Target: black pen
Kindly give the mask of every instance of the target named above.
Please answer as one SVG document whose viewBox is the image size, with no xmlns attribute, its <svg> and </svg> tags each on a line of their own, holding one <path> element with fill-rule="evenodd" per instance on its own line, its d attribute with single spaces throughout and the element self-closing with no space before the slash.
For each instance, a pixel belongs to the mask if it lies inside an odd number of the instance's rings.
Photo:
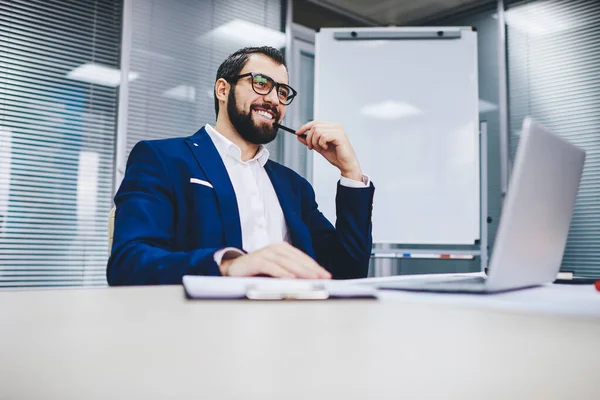
<svg viewBox="0 0 600 400">
<path fill-rule="evenodd" d="M 295 130 L 292 129 L 275 122 L 274 125 L 275 127 L 291 133 L 297 136 L 304 138 L 306 138 L 306 136 L 305 134 L 299 135 L 297 135 Z"/>
</svg>

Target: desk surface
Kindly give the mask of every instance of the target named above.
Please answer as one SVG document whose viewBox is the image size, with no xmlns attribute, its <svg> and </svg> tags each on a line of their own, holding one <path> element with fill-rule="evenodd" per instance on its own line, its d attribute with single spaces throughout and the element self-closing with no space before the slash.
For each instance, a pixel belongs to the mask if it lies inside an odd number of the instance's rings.
<svg viewBox="0 0 600 400">
<path fill-rule="evenodd" d="M 534 288 L 490 295 L 446 294 L 403 292 L 399 291 L 391 292 L 387 291 L 381 292 L 382 296 L 391 297 L 397 300 L 425 302 L 435 304 L 454 305 L 473 308 L 540 314 L 589 317 L 595 317 L 600 319 L 600 294 L 593 285 L 563 284 L 555 284 Z M 391 282 L 400 280 L 423 279 L 456 276 L 484 276 L 479 273 L 465 274 L 412 275 L 359 279 L 352 282 L 372 285 L 382 282 Z"/>
<path fill-rule="evenodd" d="M 427 300 L 426 296 L 387 293 L 379 300 L 305 302 L 187 301 L 180 286 L 0 292 L 0 399 L 84 399 L 134 398 L 273 399 L 397 399 L 401 398 L 546 399 L 556 398 L 599 399 L 600 343 L 600 319 L 587 316 L 573 316 L 520 312 Z"/>
</svg>

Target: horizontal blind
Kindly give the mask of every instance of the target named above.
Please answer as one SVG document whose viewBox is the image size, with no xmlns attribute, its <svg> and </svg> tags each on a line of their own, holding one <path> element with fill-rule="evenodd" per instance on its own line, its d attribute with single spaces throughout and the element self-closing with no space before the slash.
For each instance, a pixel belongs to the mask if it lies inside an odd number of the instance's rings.
<svg viewBox="0 0 600 400">
<path fill-rule="evenodd" d="M 132 38 L 130 64 L 130 72 L 140 76 L 129 83 L 128 117 L 126 155 L 138 141 L 188 136 L 207 123 L 214 124 L 215 118 L 213 92 L 216 72 L 219 65 L 229 54 L 248 45 L 277 44 L 281 37 L 281 0 L 200 0 L 196 1 L 180 0 L 132 0 Z M 277 140 L 268 146 L 273 159 L 279 159 Z"/>
<path fill-rule="evenodd" d="M 92 68 L 105 67 L 104 71 L 118 70 L 120 50 L 121 2 L 109 0 L 2 0 L 0 7 L 0 287 L 83 286 L 106 285 L 105 275 L 107 256 L 107 215 L 111 206 L 117 97 L 117 88 L 110 84 L 89 84 L 89 79 L 101 79 L 105 75 Z M 77 79 L 71 74 L 82 71 Z"/>
<path fill-rule="evenodd" d="M 518 143 L 520 127 L 524 117 L 530 115 L 574 144 L 583 147 L 587 153 L 584 171 L 562 265 L 562 270 L 574 271 L 579 276 L 600 277 L 600 18 L 600 3 L 596 0 L 549 0 L 550 1 L 515 2 L 509 6 L 505 16 L 507 23 L 511 153 L 514 158 Z"/>
</svg>

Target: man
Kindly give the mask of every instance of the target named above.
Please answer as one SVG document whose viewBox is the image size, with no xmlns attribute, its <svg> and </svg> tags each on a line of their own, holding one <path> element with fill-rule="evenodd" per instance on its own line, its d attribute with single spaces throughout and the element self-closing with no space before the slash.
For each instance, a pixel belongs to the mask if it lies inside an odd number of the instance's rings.
<svg viewBox="0 0 600 400">
<path fill-rule="evenodd" d="M 287 68 L 281 53 L 272 47 L 243 48 L 228 57 L 219 67 L 214 89 L 217 120 L 215 126 L 206 125 L 191 137 L 140 142 L 131 150 L 124 179 L 115 197 L 116 213 L 112 252 L 106 269 L 109 285 L 153 284 L 179 284 L 185 274 L 221 276 L 262 276 L 317 279 L 366 277 L 372 247 L 371 216 L 374 187 L 363 174 L 354 151 L 342 126 L 313 120 L 297 130 L 298 140 L 327 159 L 342 174 L 337 189 L 337 229 L 318 211 L 313 189 L 307 181 L 288 168 L 269 160 L 269 153 L 263 145 L 275 139 L 278 130 L 273 124 L 281 121 L 296 92 L 289 86 Z"/>
</svg>

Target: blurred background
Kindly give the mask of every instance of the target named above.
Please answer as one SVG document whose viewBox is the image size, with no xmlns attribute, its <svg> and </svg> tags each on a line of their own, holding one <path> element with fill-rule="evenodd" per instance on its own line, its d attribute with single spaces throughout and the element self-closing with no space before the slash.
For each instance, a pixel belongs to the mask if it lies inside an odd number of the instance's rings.
<svg viewBox="0 0 600 400">
<path fill-rule="evenodd" d="M 479 34 L 479 93 L 480 119 L 488 122 L 488 197 L 490 250 L 501 211 L 500 155 L 504 148 L 514 157 L 522 118 L 528 114 L 587 150 L 586 165 L 562 268 L 583 276 L 600 276 L 600 3 L 596 0 L 531 0 L 525 1 L 437 0 L 101 0 L 0 0 L 0 288 L 106 286 L 105 272 L 108 255 L 107 218 L 131 148 L 140 140 L 189 136 L 206 123 L 215 123 L 213 88 L 217 67 L 233 51 L 249 45 L 270 45 L 284 50 L 290 73 L 290 83 L 300 94 L 290 108 L 285 121 L 293 127 L 312 119 L 315 31 L 322 27 L 415 26 L 475 26 Z M 371 275 L 479 271 L 479 260 L 400 260 L 372 261 Z M 310 180 L 310 154 L 290 135 L 283 135 L 269 146 L 273 159 L 291 167 Z M 504 130 L 509 137 L 505 147 L 500 139 Z"/>
</svg>

